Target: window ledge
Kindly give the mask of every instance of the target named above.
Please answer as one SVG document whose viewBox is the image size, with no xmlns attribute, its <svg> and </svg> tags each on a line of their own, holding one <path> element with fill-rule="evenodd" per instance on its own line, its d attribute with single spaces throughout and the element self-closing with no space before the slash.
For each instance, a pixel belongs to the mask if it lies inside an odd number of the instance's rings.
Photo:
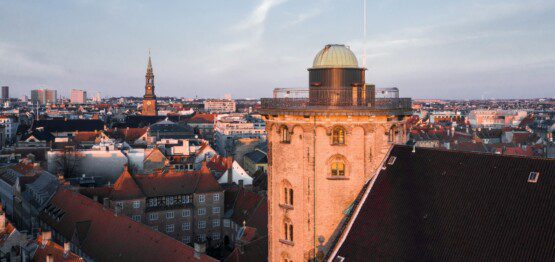
<svg viewBox="0 0 555 262">
<path fill-rule="evenodd" d="M 342 143 L 333 143 L 330 145 L 335 146 L 347 146 L 346 143 L 340 144 Z"/>
<path fill-rule="evenodd" d="M 288 141 L 280 141 L 281 144 L 289 144 L 292 142 Z"/>
<path fill-rule="evenodd" d="M 349 177 L 343 176 L 328 176 L 327 179 L 330 180 L 349 180 Z"/>
<path fill-rule="evenodd" d="M 293 210 L 293 206 L 288 204 L 279 204 L 280 207 L 287 210 Z"/>
<path fill-rule="evenodd" d="M 279 241 L 280 243 L 292 246 L 294 246 L 294 242 L 288 240 L 280 239 Z"/>
</svg>

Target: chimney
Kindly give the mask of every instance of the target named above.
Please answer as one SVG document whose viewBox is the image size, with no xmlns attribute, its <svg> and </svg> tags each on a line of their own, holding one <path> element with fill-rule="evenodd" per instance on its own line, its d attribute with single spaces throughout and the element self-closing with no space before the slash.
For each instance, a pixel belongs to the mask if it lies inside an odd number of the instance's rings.
<svg viewBox="0 0 555 262">
<path fill-rule="evenodd" d="M 69 255 L 71 249 L 70 242 L 64 242 L 64 249 L 63 256 L 66 257 Z"/>
<path fill-rule="evenodd" d="M 49 231 L 46 231 L 42 232 L 41 236 L 42 240 L 41 240 L 43 245 L 46 245 L 51 239 L 52 233 Z"/>
<path fill-rule="evenodd" d="M 46 262 L 54 262 L 54 258 L 52 254 L 48 254 L 46 257 Z"/>
<path fill-rule="evenodd" d="M 233 158 L 230 156 L 226 158 L 226 164 L 228 168 L 228 172 L 227 183 L 229 184 L 233 183 L 233 170 L 232 165 L 233 167 Z"/>
<path fill-rule="evenodd" d="M 116 204 L 114 210 L 114 212 L 115 216 L 119 216 L 122 212 L 122 207 Z"/>
<path fill-rule="evenodd" d="M 205 253 L 206 249 L 206 244 L 204 243 L 194 243 L 194 254 L 195 258 L 200 259 L 201 255 Z"/>
<path fill-rule="evenodd" d="M 244 180 L 242 179 L 241 179 L 237 182 L 239 182 L 239 187 L 242 188 L 243 188 L 244 184 Z"/>
<path fill-rule="evenodd" d="M 106 197 L 104 198 L 103 199 L 103 208 L 108 209 L 109 207 L 109 199 L 110 198 Z"/>
<path fill-rule="evenodd" d="M 6 220 L 5 213 L 3 212 L 1 212 L 0 217 L 0 232 L 4 232 L 4 231 L 6 227 Z"/>
</svg>

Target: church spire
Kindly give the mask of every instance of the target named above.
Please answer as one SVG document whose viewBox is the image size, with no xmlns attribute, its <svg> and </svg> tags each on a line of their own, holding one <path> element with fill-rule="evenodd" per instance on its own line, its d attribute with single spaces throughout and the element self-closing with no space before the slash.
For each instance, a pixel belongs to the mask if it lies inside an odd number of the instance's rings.
<svg viewBox="0 0 555 262">
<path fill-rule="evenodd" d="M 147 74 L 150 74 L 148 73 L 152 74 L 152 67 L 151 56 L 151 52 L 149 48 L 148 64 L 147 67 Z"/>
</svg>

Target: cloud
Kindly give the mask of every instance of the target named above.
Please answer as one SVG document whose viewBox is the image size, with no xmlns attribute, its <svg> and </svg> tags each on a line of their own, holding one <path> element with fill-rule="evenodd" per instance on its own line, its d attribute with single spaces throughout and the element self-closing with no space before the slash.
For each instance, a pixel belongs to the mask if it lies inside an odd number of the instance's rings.
<svg viewBox="0 0 555 262">
<path fill-rule="evenodd" d="M 67 71 L 63 67 L 46 62 L 39 59 L 35 58 L 22 48 L 14 46 L 4 42 L 0 42 L 0 75 L 5 76 L 27 77 L 31 78 L 44 77 L 59 77 L 67 75 Z"/>
<path fill-rule="evenodd" d="M 271 9 L 287 1 L 288 0 L 262 0 L 262 2 L 258 5 L 256 7 L 245 20 L 234 26 L 234 29 L 241 31 L 251 29 L 259 26 L 263 26 Z"/>
<path fill-rule="evenodd" d="M 284 27 L 289 27 L 294 26 L 312 18 L 316 17 L 322 13 L 322 10 L 320 9 L 315 9 L 308 12 L 301 13 L 297 15 L 295 19 L 291 20 L 288 24 L 287 22 Z"/>
</svg>

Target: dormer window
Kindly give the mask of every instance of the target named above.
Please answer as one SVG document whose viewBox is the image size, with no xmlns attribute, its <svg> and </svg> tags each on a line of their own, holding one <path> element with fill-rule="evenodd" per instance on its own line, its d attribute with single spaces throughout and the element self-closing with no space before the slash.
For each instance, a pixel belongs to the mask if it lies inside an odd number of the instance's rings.
<svg viewBox="0 0 555 262">
<path fill-rule="evenodd" d="M 335 127 L 332 132 L 332 144 L 337 145 L 341 145 L 345 144 L 345 129 L 342 127 Z"/>
</svg>

